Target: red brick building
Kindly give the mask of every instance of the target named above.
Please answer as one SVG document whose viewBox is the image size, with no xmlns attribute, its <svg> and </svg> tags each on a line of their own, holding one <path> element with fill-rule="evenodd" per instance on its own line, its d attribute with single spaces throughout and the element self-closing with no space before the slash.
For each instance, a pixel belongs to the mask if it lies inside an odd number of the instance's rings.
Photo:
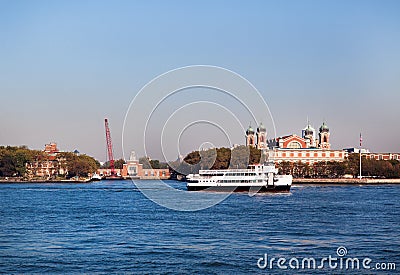
<svg viewBox="0 0 400 275">
<path fill-rule="evenodd" d="M 395 160 L 400 161 L 400 153 L 365 153 L 361 155 L 364 156 L 368 159 L 383 160 Z"/>
<path fill-rule="evenodd" d="M 26 174 L 28 178 L 40 177 L 43 178 L 49 178 L 54 177 L 58 175 L 63 175 L 67 174 L 67 164 L 66 159 L 58 155 L 60 152 L 55 141 L 45 145 L 44 151 L 44 156 L 37 156 L 35 160 L 26 164 Z"/>
<path fill-rule="evenodd" d="M 148 179 L 170 179 L 170 173 L 169 169 L 147 169 L 143 168 L 143 164 L 140 164 L 136 157 L 135 151 L 132 151 L 130 157 L 123 166 L 122 169 L 115 169 L 115 172 L 120 176 L 125 178 Z M 98 169 L 97 173 L 102 176 L 111 175 L 111 169 Z"/>
<path fill-rule="evenodd" d="M 310 165 L 316 162 L 335 161 L 344 161 L 347 156 L 347 152 L 340 150 L 330 150 L 316 149 L 318 148 L 312 149 L 293 149 L 277 148 L 269 151 L 269 159 L 275 162 L 275 163 L 279 163 L 284 161 L 295 162 L 299 162 L 306 163 Z"/>
<path fill-rule="evenodd" d="M 344 161 L 347 156 L 347 152 L 340 150 L 331 150 L 330 139 L 330 129 L 324 121 L 319 129 L 318 138 L 315 129 L 308 123 L 306 127 L 302 131 L 302 135 L 301 137 L 295 134 L 275 138 L 266 141 L 266 146 L 258 146 L 259 139 L 255 137 L 255 133 L 251 126 L 246 130 L 246 145 L 255 146 L 260 149 L 265 149 L 265 153 L 268 154 L 269 160 L 279 163 L 284 161 L 295 162 L 303 162 L 311 165 L 316 162 L 335 161 Z M 260 126 L 257 130 L 257 137 L 258 135 Z M 267 132 L 264 127 L 264 132 Z"/>
</svg>

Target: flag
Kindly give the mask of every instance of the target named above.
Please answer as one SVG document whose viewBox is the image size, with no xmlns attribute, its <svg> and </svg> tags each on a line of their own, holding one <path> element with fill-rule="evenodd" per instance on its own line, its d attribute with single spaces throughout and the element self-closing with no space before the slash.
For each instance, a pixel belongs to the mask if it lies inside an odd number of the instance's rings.
<svg viewBox="0 0 400 275">
<path fill-rule="evenodd" d="M 360 132 L 360 148 L 362 145 L 362 136 Z"/>
</svg>

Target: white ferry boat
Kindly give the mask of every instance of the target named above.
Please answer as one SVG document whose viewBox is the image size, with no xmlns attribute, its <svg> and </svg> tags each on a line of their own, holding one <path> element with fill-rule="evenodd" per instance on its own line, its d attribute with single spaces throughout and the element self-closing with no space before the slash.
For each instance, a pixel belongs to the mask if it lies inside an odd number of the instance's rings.
<svg viewBox="0 0 400 275">
<path fill-rule="evenodd" d="M 90 180 L 93 181 L 98 181 L 102 180 L 102 178 L 99 174 L 95 173 L 94 173 Z"/>
<path fill-rule="evenodd" d="M 198 174 L 189 174 L 187 177 L 187 187 L 188 191 L 197 191 L 201 190 L 212 191 L 234 191 L 238 192 L 243 191 L 249 191 L 251 189 L 261 192 L 289 192 L 292 182 L 292 175 L 278 175 L 278 170 L 273 163 L 270 163 L 265 165 L 253 165 L 246 169 L 209 170 L 200 170 Z"/>
</svg>

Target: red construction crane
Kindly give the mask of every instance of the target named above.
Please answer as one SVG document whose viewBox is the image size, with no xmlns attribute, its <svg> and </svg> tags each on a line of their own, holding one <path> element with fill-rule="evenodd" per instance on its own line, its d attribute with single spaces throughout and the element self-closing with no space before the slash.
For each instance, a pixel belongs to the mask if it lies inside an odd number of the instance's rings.
<svg viewBox="0 0 400 275">
<path fill-rule="evenodd" d="M 106 137 L 107 148 L 109 164 L 111 171 L 111 176 L 114 176 L 115 174 L 114 160 L 113 153 L 112 143 L 109 126 L 108 125 L 108 121 L 106 117 L 105 121 L 105 125 Z"/>
</svg>

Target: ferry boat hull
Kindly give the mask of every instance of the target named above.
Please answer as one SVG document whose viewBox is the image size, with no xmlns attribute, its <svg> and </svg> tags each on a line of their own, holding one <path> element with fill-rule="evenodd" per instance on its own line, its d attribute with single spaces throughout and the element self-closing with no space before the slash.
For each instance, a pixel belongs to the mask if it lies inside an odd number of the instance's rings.
<svg viewBox="0 0 400 275">
<path fill-rule="evenodd" d="M 244 192 L 248 191 L 257 193 L 258 192 L 289 192 L 292 182 L 292 175 L 278 175 L 278 170 L 272 162 L 267 165 L 254 165 L 247 169 L 236 169 L 214 170 L 200 170 L 198 174 L 189 174 L 187 177 L 187 191 L 200 191 L 223 192 Z"/>
<path fill-rule="evenodd" d="M 251 188 L 258 192 L 265 193 L 291 192 L 290 191 L 291 185 L 281 186 L 275 186 L 271 187 L 265 186 L 258 187 L 260 186 L 198 186 L 194 185 L 190 186 L 188 184 L 187 189 L 189 191 L 199 191 L 220 192 L 249 192 Z"/>
</svg>

